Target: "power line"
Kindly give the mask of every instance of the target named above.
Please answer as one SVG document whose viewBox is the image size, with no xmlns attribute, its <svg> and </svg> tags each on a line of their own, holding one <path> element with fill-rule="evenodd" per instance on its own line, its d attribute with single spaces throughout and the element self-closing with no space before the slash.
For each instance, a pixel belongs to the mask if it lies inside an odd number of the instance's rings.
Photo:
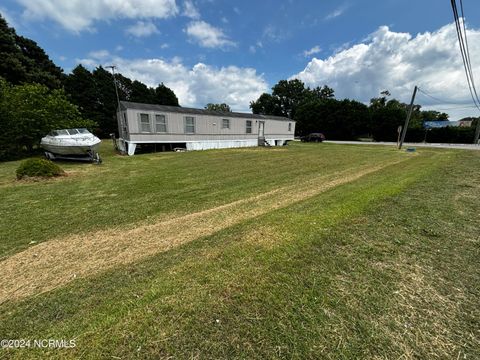
<svg viewBox="0 0 480 360">
<path fill-rule="evenodd" d="M 462 109 L 469 109 L 476 108 L 476 106 L 472 105 L 473 106 L 468 106 L 460 107 L 462 106 L 457 107 L 441 108 L 437 108 L 434 110 L 441 111 L 454 110 L 459 109 L 457 110 Z"/>
<path fill-rule="evenodd" d="M 478 104 L 480 105 L 480 101 L 477 93 L 475 83 L 475 79 L 473 75 L 472 67 L 470 57 L 468 41 L 467 33 L 465 23 L 465 18 L 463 4 L 463 0 L 460 0 L 460 4 L 461 10 L 462 20 L 464 39 L 466 51 L 466 55 L 468 62 L 468 67 L 472 85 Z"/>
<path fill-rule="evenodd" d="M 451 0 L 452 8 L 453 10 L 456 29 L 458 39 L 463 63 L 469 89 L 472 98 L 475 104 L 478 106 L 477 102 L 478 98 L 474 96 L 473 87 L 474 85 L 472 81 L 472 75 L 470 63 L 469 54 L 466 47 L 464 39 L 465 34 L 462 31 L 462 27 L 465 28 L 464 19 L 462 17 L 463 23 L 463 27 L 460 23 L 457 6 L 456 4 L 456 0 Z"/>
<path fill-rule="evenodd" d="M 473 101 L 476 107 L 480 110 L 480 100 L 476 88 L 471 64 L 466 30 L 464 9 L 462 0 L 460 0 L 460 4 L 462 19 L 462 24 L 460 24 L 458 13 L 457 4 L 457 0 L 451 0 L 451 4 L 453 12 L 456 28 L 457 35 L 459 42 L 462 59 L 469 88 L 470 93 Z M 480 132 L 480 121 L 477 121 L 477 125 L 475 131 L 474 140 L 474 144 L 477 144 L 479 142 Z M 463 28 L 463 34 L 461 33 Z"/>
<path fill-rule="evenodd" d="M 466 30 L 464 33 L 461 29 L 465 29 L 465 19 L 463 9 L 463 4 L 461 0 L 461 9 L 463 18 L 462 19 L 463 25 L 460 22 L 456 0 L 451 0 L 451 3 L 455 22 L 457 35 L 459 42 L 460 50 L 469 89 L 472 99 L 477 108 L 480 110 L 480 101 L 478 97 L 473 79 L 473 73 L 471 67 L 470 56 L 464 39 L 466 39 Z"/>
<path fill-rule="evenodd" d="M 456 104 L 452 102 L 449 100 L 441 99 L 432 95 L 424 90 L 418 87 L 418 91 L 423 95 L 432 99 L 444 105 L 448 104 L 449 105 L 458 105 L 460 106 L 445 108 L 436 110 L 445 110 L 460 109 L 477 108 L 477 106 L 473 105 L 469 106 L 465 106 L 465 104 L 461 103 Z M 426 105 L 429 106 L 435 106 L 433 105 Z"/>
<path fill-rule="evenodd" d="M 449 101 L 443 100 L 436 97 L 428 93 L 422 89 L 420 88 L 418 88 L 418 92 L 419 91 L 426 96 L 435 100 L 443 104 L 448 103 L 449 103 Z"/>
</svg>

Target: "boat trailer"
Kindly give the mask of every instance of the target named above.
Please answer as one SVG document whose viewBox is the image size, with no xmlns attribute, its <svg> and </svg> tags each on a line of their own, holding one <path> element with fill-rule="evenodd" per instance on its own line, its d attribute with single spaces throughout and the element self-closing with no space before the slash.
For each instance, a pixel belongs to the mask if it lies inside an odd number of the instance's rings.
<svg viewBox="0 0 480 360">
<path fill-rule="evenodd" d="M 88 151 L 88 155 L 65 155 L 55 154 L 51 152 L 47 151 L 45 151 L 45 158 L 52 161 L 59 160 L 75 161 L 90 162 L 96 164 L 101 164 L 102 160 L 97 151 Z"/>
</svg>

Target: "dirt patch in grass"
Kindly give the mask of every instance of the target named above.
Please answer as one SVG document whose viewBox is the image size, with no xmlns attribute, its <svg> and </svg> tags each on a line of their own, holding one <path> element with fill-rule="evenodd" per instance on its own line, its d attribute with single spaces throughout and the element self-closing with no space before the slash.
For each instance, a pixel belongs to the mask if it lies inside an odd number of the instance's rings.
<svg viewBox="0 0 480 360">
<path fill-rule="evenodd" d="M 61 174 L 54 177 L 45 177 L 35 176 L 25 177 L 21 179 L 14 180 L 18 183 L 24 183 L 29 184 L 27 183 L 45 182 L 50 181 L 48 182 L 58 181 L 70 175 L 65 172 Z"/>
<path fill-rule="evenodd" d="M 3 275 L 0 287 L 0 304 L 6 301 L 19 299 L 51 290 L 70 282 L 76 278 L 88 276 L 121 265 L 132 263 L 151 255 L 168 250 L 199 238 L 204 237 L 241 222 L 306 199 L 355 180 L 405 160 L 385 162 L 372 167 L 341 172 L 331 176 L 318 176 L 292 186 L 282 187 L 266 193 L 233 202 L 203 211 L 146 224 L 132 229 L 116 228 L 51 240 L 31 247 L 0 262 L 0 271 Z"/>
</svg>

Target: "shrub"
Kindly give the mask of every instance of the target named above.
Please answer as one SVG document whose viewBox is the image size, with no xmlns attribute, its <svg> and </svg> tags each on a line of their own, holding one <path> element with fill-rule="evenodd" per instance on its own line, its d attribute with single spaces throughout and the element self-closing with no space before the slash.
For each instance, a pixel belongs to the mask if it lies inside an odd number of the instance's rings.
<svg viewBox="0 0 480 360">
<path fill-rule="evenodd" d="M 22 162 L 16 171 L 16 175 L 17 179 L 21 179 L 25 177 L 52 177 L 64 175 L 64 171 L 56 164 L 49 160 L 37 158 L 33 158 Z"/>
<path fill-rule="evenodd" d="M 470 144 L 473 142 L 475 130 L 473 127 L 457 127 L 449 126 L 442 128 L 435 128 L 428 130 L 426 135 L 426 130 L 422 128 L 409 128 L 406 137 L 406 141 L 411 142 L 423 142 L 425 138 L 427 143 L 461 143 Z"/>
</svg>

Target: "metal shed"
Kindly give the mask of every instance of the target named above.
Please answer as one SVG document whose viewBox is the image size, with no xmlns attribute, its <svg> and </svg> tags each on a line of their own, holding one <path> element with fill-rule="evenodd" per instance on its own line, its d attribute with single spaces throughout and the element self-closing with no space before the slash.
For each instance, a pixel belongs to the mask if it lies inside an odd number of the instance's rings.
<svg viewBox="0 0 480 360">
<path fill-rule="evenodd" d="M 267 145 L 272 146 L 284 146 L 289 141 L 294 139 L 295 121 L 284 117 L 234 112 L 221 112 L 190 108 L 120 101 L 120 108 L 117 114 L 119 137 L 119 147 L 130 155 L 134 155 L 137 144 L 160 144 L 164 147 L 183 147 L 189 150 L 201 150 L 221 148 L 247 147 Z"/>
</svg>

